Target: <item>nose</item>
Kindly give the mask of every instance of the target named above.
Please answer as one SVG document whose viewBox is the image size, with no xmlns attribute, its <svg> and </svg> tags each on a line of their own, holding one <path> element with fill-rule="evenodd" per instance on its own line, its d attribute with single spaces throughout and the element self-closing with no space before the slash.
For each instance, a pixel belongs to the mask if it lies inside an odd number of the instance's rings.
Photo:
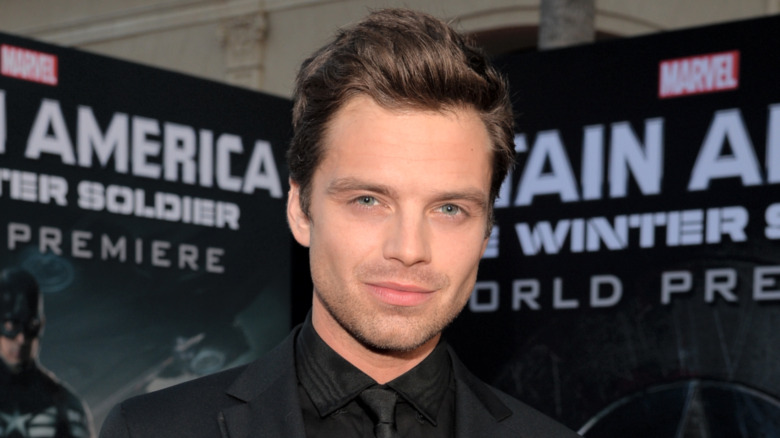
<svg viewBox="0 0 780 438">
<path fill-rule="evenodd" d="M 420 263 L 425 263 L 429 262 L 431 257 L 430 234 L 430 230 L 424 216 L 401 212 L 394 215 L 387 228 L 387 234 L 384 245 L 384 255 L 386 259 L 397 260 L 406 266 L 410 266 Z"/>
<path fill-rule="evenodd" d="M 17 336 L 13 338 L 16 343 L 22 344 L 24 343 L 26 339 L 25 335 L 23 331 L 21 331 L 16 335 Z"/>
</svg>

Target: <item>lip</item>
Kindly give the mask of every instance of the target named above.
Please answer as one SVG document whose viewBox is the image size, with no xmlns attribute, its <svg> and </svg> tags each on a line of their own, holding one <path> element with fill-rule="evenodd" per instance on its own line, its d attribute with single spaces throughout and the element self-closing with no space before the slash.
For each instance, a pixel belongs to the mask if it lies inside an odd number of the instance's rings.
<svg viewBox="0 0 780 438">
<path fill-rule="evenodd" d="M 375 282 L 366 284 L 369 290 L 374 297 L 387 305 L 409 307 L 419 305 L 431 299 L 435 291 L 427 288 L 415 285 L 392 282 Z"/>
</svg>

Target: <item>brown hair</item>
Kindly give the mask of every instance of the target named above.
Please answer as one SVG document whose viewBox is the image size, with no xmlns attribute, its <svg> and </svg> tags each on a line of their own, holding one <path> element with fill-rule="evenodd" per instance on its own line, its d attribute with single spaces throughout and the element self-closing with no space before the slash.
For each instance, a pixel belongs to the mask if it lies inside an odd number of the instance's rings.
<svg viewBox="0 0 780 438">
<path fill-rule="evenodd" d="M 371 13 L 367 18 L 353 26 L 339 31 L 334 40 L 317 51 L 303 63 L 296 79 L 293 113 L 293 138 L 287 155 L 291 179 L 299 184 L 301 208 L 308 216 L 312 177 L 323 156 L 322 142 L 328 123 L 337 111 L 351 98 L 361 94 L 369 96 L 379 105 L 388 109 L 413 109 L 438 111 L 460 108 L 474 108 L 485 124 L 494 149 L 490 200 L 492 224 L 492 207 L 504 178 L 514 161 L 512 111 L 505 80 L 489 63 L 485 55 L 445 23 L 427 14 L 403 9 L 386 9 Z"/>
</svg>

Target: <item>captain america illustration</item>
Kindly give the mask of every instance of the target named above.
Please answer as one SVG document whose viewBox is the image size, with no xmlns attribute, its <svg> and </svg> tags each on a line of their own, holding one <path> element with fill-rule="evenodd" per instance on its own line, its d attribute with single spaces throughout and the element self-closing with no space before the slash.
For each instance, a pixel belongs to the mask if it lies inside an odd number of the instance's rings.
<svg viewBox="0 0 780 438">
<path fill-rule="evenodd" d="M 72 391 L 38 363 L 38 353 L 45 320 L 43 310 L 43 299 L 35 278 L 23 269 L 9 268 L 0 272 L 0 426 L 0 437 L 7 438 L 89 438 L 94 437 L 91 416 L 86 406 Z"/>
</svg>

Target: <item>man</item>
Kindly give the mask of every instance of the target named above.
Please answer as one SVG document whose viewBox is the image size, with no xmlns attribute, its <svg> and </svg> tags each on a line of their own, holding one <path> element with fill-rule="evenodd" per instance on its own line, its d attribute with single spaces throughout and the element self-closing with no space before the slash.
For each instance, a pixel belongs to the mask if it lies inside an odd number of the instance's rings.
<svg viewBox="0 0 780 438">
<path fill-rule="evenodd" d="M 0 426 L 0 437 L 38 437 L 43 438 L 52 437 L 94 437 L 91 424 L 91 417 L 85 405 L 68 389 L 48 372 L 40 367 L 37 362 L 40 336 L 44 326 L 43 303 L 37 282 L 27 271 L 11 268 L 0 271 L 0 360 Z"/>
<path fill-rule="evenodd" d="M 112 411 L 104 426 L 101 437 L 248 436 L 287 437 L 503 437 L 573 437 L 577 435 L 521 403 L 485 385 L 468 372 L 440 336 L 443 329 L 457 316 L 470 296 L 491 226 L 493 201 L 513 159 L 512 113 L 504 81 L 480 53 L 442 22 L 427 15 L 404 10 L 382 10 L 343 32 L 304 63 L 297 79 L 293 118 L 294 134 L 288 156 L 291 173 L 287 215 L 294 238 L 309 249 L 314 290 L 311 314 L 278 348 L 251 365 L 128 401 Z"/>
</svg>

